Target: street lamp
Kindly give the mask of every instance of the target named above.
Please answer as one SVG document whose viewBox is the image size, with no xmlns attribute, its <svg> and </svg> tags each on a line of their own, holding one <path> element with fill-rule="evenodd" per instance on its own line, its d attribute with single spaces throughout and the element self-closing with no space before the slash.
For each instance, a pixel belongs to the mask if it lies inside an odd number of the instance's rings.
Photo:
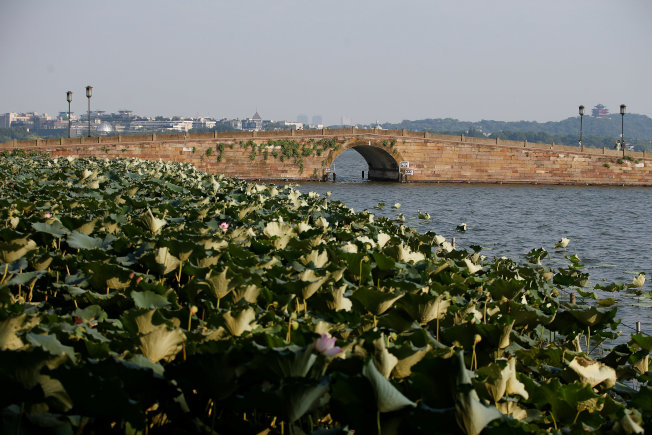
<svg viewBox="0 0 652 435">
<path fill-rule="evenodd" d="M 579 142 L 582 153 L 583 151 L 582 134 L 583 120 L 584 110 L 584 106 L 582 105 L 579 106 L 580 124 L 580 137 Z"/>
<path fill-rule="evenodd" d="M 624 116 L 626 112 L 626 105 L 622 104 L 620 105 L 621 123 L 621 144 L 623 153 L 623 157 L 625 157 L 625 150 L 624 129 Z"/>
<path fill-rule="evenodd" d="M 91 122 L 90 105 L 90 101 L 92 94 L 92 86 L 87 86 L 86 89 L 86 95 L 88 99 L 88 137 L 91 137 Z"/>
<path fill-rule="evenodd" d="M 69 107 L 68 114 L 68 122 L 69 120 L 68 127 L 68 138 L 72 137 L 71 136 L 71 107 L 72 95 L 72 91 L 67 91 L 67 99 Z"/>
</svg>

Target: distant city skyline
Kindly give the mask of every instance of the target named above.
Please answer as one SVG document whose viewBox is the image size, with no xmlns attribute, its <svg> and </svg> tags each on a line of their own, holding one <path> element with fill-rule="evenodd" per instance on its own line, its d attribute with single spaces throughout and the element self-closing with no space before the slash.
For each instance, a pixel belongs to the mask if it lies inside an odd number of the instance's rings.
<svg viewBox="0 0 652 435">
<path fill-rule="evenodd" d="M 577 115 L 577 106 L 603 104 L 612 112 L 625 103 L 629 112 L 652 116 L 652 57 L 646 55 L 652 45 L 652 2 L 642 0 L 615 2 L 607 0 L 524 2 L 517 0 L 499 0 L 495 2 L 416 0 L 401 2 L 379 0 L 299 2 L 295 0 L 233 2 L 190 0 L 184 3 L 148 0 L 102 3 L 71 0 L 60 2 L 23 2 L 9 0 L 0 4 L 0 36 L 3 42 L 3 61 L 0 76 L 0 113 L 37 111 L 52 114 L 67 110 L 66 91 L 73 91 L 72 111 L 81 114 L 87 110 L 86 85 L 94 86 L 90 109 L 111 112 L 126 109 L 148 116 L 204 116 L 218 119 L 251 117 L 256 110 L 266 119 L 295 120 L 299 114 L 322 117 L 324 124 L 391 122 L 432 118 L 453 118 L 466 121 L 493 120 L 556 121 Z"/>
</svg>

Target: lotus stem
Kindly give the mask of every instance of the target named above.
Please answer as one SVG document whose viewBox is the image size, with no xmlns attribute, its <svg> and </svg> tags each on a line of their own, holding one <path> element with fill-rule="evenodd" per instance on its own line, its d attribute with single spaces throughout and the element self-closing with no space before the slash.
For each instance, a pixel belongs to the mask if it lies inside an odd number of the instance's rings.
<svg viewBox="0 0 652 435">
<path fill-rule="evenodd" d="M 578 412 L 577 412 L 575 417 L 573 421 L 573 425 L 575 425 L 579 416 L 582 411 L 583 410 L 578 410 Z"/>
<path fill-rule="evenodd" d="M 109 295 L 109 291 L 110 289 L 108 285 L 107 284 L 106 291 L 106 295 Z"/>
<path fill-rule="evenodd" d="M 36 280 L 36 278 L 32 280 L 30 287 L 28 299 L 28 302 L 32 302 L 33 289 L 36 283 L 37 278 Z"/>
<path fill-rule="evenodd" d="M 281 421 L 280 423 L 281 431 L 281 435 L 284 435 L 284 421 Z"/>
<path fill-rule="evenodd" d="M 289 342 L 290 342 L 291 334 L 292 320 L 291 313 L 288 320 L 288 328 L 286 336 L 286 341 Z"/>
<path fill-rule="evenodd" d="M 181 274 L 182 272 L 182 267 L 183 261 L 180 261 L 179 268 L 177 276 L 177 280 L 180 285 Z"/>
<path fill-rule="evenodd" d="M 558 430 L 556 421 L 552 412 L 551 410 L 550 415 L 553 421 L 554 429 L 557 430 Z"/>
<path fill-rule="evenodd" d="M 360 273 L 359 286 L 363 285 L 362 284 L 362 266 L 364 261 L 364 257 L 363 257 L 360 262 Z"/>
<path fill-rule="evenodd" d="M 589 351 L 590 345 L 590 334 L 591 336 L 590 325 L 587 329 L 586 345 L 587 351 L 586 350 L 587 357 L 590 353 L 590 349 Z"/>
<path fill-rule="evenodd" d="M 183 360 L 186 361 L 186 345 L 185 340 L 182 344 L 183 356 Z"/>
<path fill-rule="evenodd" d="M 5 267 L 2 279 L 1 278 L 0 283 L 3 283 L 7 275 L 9 263 L 5 263 Z"/>
<path fill-rule="evenodd" d="M 382 435 L 380 419 L 380 411 L 378 410 L 376 415 L 377 425 L 378 435 Z"/>
</svg>

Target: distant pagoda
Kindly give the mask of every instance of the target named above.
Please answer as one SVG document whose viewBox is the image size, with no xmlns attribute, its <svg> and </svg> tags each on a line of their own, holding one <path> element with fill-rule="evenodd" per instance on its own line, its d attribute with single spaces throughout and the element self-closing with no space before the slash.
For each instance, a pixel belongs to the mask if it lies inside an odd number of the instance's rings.
<svg viewBox="0 0 652 435">
<path fill-rule="evenodd" d="M 604 105 L 600 104 L 597 104 L 592 110 L 592 116 L 596 118 L 609 118 L 610 115 L 608 110 Z"/>
</svg>

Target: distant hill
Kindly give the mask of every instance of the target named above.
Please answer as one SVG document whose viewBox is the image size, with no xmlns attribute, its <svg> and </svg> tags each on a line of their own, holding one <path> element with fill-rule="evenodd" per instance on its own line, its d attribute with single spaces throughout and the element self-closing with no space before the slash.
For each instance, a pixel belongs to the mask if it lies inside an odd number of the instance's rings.
<svg viewBox="0 0 652 435">
<path fill-rule="evenodd" d="M 579 134 L 580 120 L 578 116 L 555 122 L 545 122 L 523 121 L 511 122 L 484 120 L 476 122 L 462 121 L 450 118 L 442 119 L 405 120 L 399 123 L 383 123 L 382 127 L 388 129 L 401 129 L 456 134 L 464 133 L 470 136 L 479 136 L 498 137 L 517 140 L 526 139 L 533 142 L 552 142 L 571 145 L 576 144 Z M 583 135 L 585 146 L 610 146 L 620 137 L 621 129 L 621 114 L 613 114 L 608 118 L 596 118 L 585 115 L 583 121 Z M 626 114 L 624 121 L 624 132 L 626 141 L 635 145 L 637 149 L 651 149 L 650 144 L 652 137 L 652 118 L 644 115 L 632 114 Z"/>
</svg>

